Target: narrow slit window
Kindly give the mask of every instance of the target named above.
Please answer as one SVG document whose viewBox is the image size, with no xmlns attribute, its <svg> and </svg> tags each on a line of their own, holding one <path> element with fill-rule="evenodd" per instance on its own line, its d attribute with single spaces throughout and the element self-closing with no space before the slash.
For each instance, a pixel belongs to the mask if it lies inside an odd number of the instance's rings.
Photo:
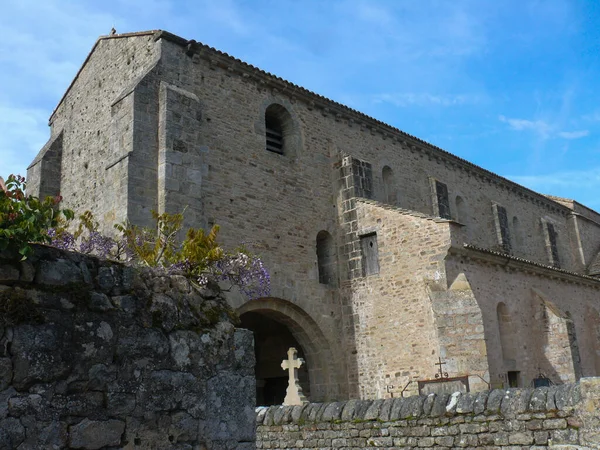
<svg viewBox="0 0 600 450">
<path fill-rule="evenodd" d="M 502 249 L 506 253 L 511 253 L 512 247 L 511 243 L 509 225 L 507 213 L 506 209 L 502 206 L 497 204 L 493 204 L 492 207 L 494 216 L 494 220 L 496 228 L 496 233 L 498 241 Z"/>
<path fill-rule="evenodd" d="M 557 237 L 558 235 L 553 224 L 546 221 L 544 225 L 545 230 L 547 250 L 550 262 L 555 268 L 560 268 L 560 261 L 557 242 Z"/>
<path fill-rule="evenodd" d="M 367 276 L 377 274 L 379 273 L 378 248 L 376 232 L 368 235 L 361 236 L 360 239 L 362 254 L 362 262 L 363 276 Z"/>
<path fill-rule="evenodd" d="M 437 180 L 433 180 L 434 196 L 434 202 L 436 206 L 437 211 L 435 211 L 440 218 L 451 219 L 451 215 L 449 198 L 448 189 L 447 185 Z"/>
</svg>

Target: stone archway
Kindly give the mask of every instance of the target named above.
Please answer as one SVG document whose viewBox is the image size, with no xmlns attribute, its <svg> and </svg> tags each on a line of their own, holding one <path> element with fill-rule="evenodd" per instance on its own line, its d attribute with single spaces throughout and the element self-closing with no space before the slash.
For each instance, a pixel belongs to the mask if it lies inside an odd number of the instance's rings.
<svg viewBox="0 0 600 450">
<path fill-rule="evenodd" d="M 339 395 L 339 382 L 336 371 L 335 362 L 338 358 L 334 357 L 328 342 L 316 322 L 304 311 L 299 307 L 290 302 L 276 298 L 262 298 L 249 301 L 236 310 L 241 317 L 248 313 L 259 314 L 284 326 L 298 343 L 302 351 L 308 373 L 309 389 L 310 395 L 309 400 L 313 402 L 331 399 L 336 399 Z M 286 357 L 282 354 L 282 360 Z"/>
</svg>

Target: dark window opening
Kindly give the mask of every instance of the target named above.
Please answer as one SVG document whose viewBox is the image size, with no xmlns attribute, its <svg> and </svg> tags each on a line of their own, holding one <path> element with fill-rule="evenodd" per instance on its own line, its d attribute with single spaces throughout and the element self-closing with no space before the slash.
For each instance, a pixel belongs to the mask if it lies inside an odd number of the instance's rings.
<svg viewBox="0 0 600 450">
<path fill-rule="evenodd" d="M 362 254 L 362 262 L 363 276 L 378 274 L 379 272 L 378 252 L 377 237 L 376 232 L 371 234 L 365 235 L 360 237 L 360 241 Z"/>
<path fill-rule="evenodd" d="M 276 120 L 272 118 L 267 117 L 266 124 L 266 149 L 276 153 L 283 154 L 283 136 L 282 129 L 280 123 Z"/>
<path fill-rule="evenodd" d="M 546 235 L 548 250 L 549 255 L 551 264 L 555 267 L 560 269 L 560 262 L 557 243 L 557 237 L 558 235 L 555 229 L 553 224 L 546 222 Z"/>
<path fill-rule="evenodd" d="M 437 202 L 437 215 L 442 218 L 451 219 L 451 215 L 447 185 L 439 181 L 435 180 L 434 184 L 435 190 L 435 195 Z"/>
<path fill-rule="evenodd" d="M 285 148 L 288 146 L 287 139 L 292 131 L 292 120 L 290 114 L 283 106 L 276 104 L 272 104 L 265 110 L 265 127 L 266 149 L 268 151 L 280 154 L 285 154 L 290 150 Z"/>
<path fill-rule="evenodd" d="M 508 380 L 508 384 L 510 388 L 515 388 L 519 387 L 519 382 L 520 372 L 518 371 L 508 371 L 507 374 Z"/>
</svg>

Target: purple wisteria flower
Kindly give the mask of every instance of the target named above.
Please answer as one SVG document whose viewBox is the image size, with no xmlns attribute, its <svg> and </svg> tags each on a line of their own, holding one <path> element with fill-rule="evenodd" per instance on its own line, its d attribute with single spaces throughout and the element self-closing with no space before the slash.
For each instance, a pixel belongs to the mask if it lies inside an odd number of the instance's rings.
<svg viewBox="0 0 600 450">
<path fill-rule="evenodd" d="M 250 299 L 269 296 L 270 294 L 270 277 L 260 258 L 240 252 L 236 254 L 224 256 L 221 260 L 217 261 L 208 268 L 207 272 L 198 277 L 197 282 L 202 286 L 206 286 L 210 280 L 229 283 L 238 287 L 243 294 Z"/>
<path fill-rule="evenodd" d="M 75 245 L 75 240 L 74 235 L 66 231 L 59 232 L 58 234 L 55 228 L 51 228 L 46 232 L 50 238 L 50 245 L 63 250 L 73 250 Z"/>
<path fill-rule="evenodd" d="M 97 231 L 90 231 L 89 236 L 82 238 L 80 243 L 79 250 L 81 253 L 88 254 L 94 254 L 101 258 L 106 258 L 111 255 L 116 243 L 112 238 L 103 235 Z"/>
</svg>

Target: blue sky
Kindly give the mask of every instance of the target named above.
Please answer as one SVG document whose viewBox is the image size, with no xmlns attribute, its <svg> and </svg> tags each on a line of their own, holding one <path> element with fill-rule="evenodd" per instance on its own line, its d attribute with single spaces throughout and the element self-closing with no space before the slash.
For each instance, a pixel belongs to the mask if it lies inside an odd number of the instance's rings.
<svg viewBox="0 0 600 450">
<path fill-rule="evenodd" d="M 134 0 L 5 0 L 0 3 L 0 166 L 0 174 L 22 173 L 49 136 L 47 119 L 99 35 L 107 34 L 113 25 L 119 33 L 161 28 L 217 48 L 300 85 L 359 110 L 539 192 L 572 198 L 600 211 L 600 2 L 593 0 L 276 0 L 188 0 L 176 1 Z"/>
</svg>

